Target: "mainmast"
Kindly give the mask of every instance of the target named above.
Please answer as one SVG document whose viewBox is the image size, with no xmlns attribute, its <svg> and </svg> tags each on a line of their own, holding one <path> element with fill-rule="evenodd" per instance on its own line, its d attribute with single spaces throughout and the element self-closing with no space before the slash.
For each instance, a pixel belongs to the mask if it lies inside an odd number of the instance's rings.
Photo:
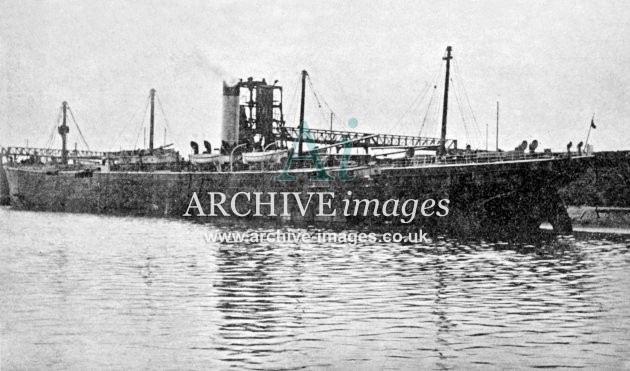
<svg viewBox="0 0 630 371">
<path fill-rule="evenodd" d="M 451 46 L 447 46 L 446 53 L 448 54 L 442 59 L 446 60 L 445 88 L 444 91 L 443 112 L 442 119 L 442 124 L 440 140 L 439 154 L 442 155 L 446 154 L 446 146 L 445 148 L 446 140 L 447 117 L 448 107 L 448 95 L 450 75 L 450 61 L 452 58 L 451 54 L 452 48 Z"/>
<path fill-rule="evenodd" d="M 152 153 L 154 148 L 154 106 L 155 96 L 156 90 L 151 88 L 150 93 L 150 123 L 149 144 L 149 149 L 150 153 Z"/>
<path fill-rule="evenodd" d="M 301 85 L 302 83 L 301 90 L 301 103 L 300 110 L 299 133 L 299 151 L 298 153 L 301 157 L 303 153 L 303 129 L 304 117 L 305 95 L 305 88 L 306 78 L 308 74 L 306 70 L 302 70 Z"/>
<path fill-rule="evenodd" d="M 67 125 L 67 111 L 68 105 L 66 101 L 63 101 L 62 106 L 62 116 L 63 118 L 62 125 L 58 127 L 58 132 L 62 138 L 62 152 L 61 163 L 65 165 L 68 163 L 67 138 L 67 134 L 69 133 L 69 128 Z"/>
</svg>

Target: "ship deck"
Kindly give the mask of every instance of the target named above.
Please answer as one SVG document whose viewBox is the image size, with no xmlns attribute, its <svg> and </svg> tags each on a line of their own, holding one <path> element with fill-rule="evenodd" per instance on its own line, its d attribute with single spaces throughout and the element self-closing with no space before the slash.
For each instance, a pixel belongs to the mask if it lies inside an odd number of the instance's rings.
<svg viewBox="0 0 630 371">
<path fill-rule="evenodd" d="M 379 169 L 380 171 L 423 170 L 451 169 L 456 168 L 476 168 L 501 165 L 506 166 L 523 164 L 542 163 L 570 160 L 580 160 L 594 158 L 594 155 L 586 154 L 579 155 L 557 154 L 524 154 L 509 154 L 482 158 L 470 156 L 451 156 L 444 159 L 437 159 L 433 157 L 406 158 L 392 159 L 391 161 L 357 166 L 346 166 L 346 171 L 352 172 L 373 169 Z M 132 171 L 128 170 L 118 170 L 104 171 L 100 168 L 101 172 L 136 174 L 254 174 L 266 173 L 272 175 L 284 173 L 282 169 L 269 169 L 265 168 L 251 169 L 241 169 L 233 171 L 203 170 L 155 170 L 151 171 L 143 170 Z M 5 164 L 5 168 L 15 168 L 25 171 L 40 172 L 51 169 L 49 165 L 40 166 L 13 164 Z M 311 173 L 316 170 L 312 167 L 298 167 L 289 169 L 291 174 Z M 83 168 L 59 170 L 58 174 L 76 174 L 77 170 L 82 170 Z M 335 172 L 339 170 L 339 166 L 325 166 L 324 170 L 328 172 Z"/>
</svg>

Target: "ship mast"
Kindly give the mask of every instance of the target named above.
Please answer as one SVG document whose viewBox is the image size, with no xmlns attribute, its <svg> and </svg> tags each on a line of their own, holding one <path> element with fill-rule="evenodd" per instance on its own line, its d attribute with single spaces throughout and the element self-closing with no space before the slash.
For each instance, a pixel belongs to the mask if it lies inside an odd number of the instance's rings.
<svg viewBox="0 0 630 371">
<path fill-rule="evenodd" d="M 155 94 L 156 90 L 151 88 L 150 93 L 150 123 L 149 144 L 149 152 L 152 153 L 154 148 L 154 108 Z"/>
<path fill-rule="evenodd" d="M 299 133 L 299 148 L 298 153 L 301 157 L 303 153 L 303 129 L 304 117 L 305 95 L 305 88 L 306 78 L 308 74 L 306 70 L 303 70 L 301 80 L 301 103 L 300 110 Z"/>
<path fill-rule="evenodd" d="M 69 133 L 69 128 L 67 125 L 67 111 L 68 105 L 66 101 L 63 101 L 62 106 L 62 116 L 63 118 L 62 125 L 58 127 L 58 132 L 62 138 L 62 152 L 61 163 L 65 165 L 68 163 L 67 138 L 67 134 Z"/>
<path fill-rule="evenodd" d="M 499 141 L 499 101 L 497 101 L 496 110 L 496 151 L 499 151 L 498 143 Z"/>
<path fill-rule="evenodd" d="M 452 48 L 451 46 L 447 46 L 446 53 L 448 54 L 442 59 L 446 60 L 446 65 L 445 84 L 443 106 L 442 124 L 440 140 L 439 155 L 446 155 L 446 149 L 445 145 L 446 141 L 447 116 L 448 106 L 448 96 L 450 73 L 450 61 L 452 58 L 451 54 Z"/>
</svg>

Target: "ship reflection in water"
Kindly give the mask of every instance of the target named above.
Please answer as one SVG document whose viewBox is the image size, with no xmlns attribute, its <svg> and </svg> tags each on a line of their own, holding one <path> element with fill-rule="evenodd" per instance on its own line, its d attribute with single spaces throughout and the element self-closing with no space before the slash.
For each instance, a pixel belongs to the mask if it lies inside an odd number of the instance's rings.
<svg viewBox="0 0 630 371">
<path fill-rule="evenodd" d="M 626 241 L 564 239 L 537 249 L 482 243 L 468 245 L 441 239 L 428 246 L 372 245 L 211 244 L 205 241 L 204 232 L 218 227 L 159 219 L 134 219 L 87 215 L 16 212 L 0 208 L 0 255 L 1 369 L 215 369 L 233 366 L 239 369 L 280 368 L 397 369 L 495 367 L 547 367 L 630 368 L 630 255 Z"/>
</svg>

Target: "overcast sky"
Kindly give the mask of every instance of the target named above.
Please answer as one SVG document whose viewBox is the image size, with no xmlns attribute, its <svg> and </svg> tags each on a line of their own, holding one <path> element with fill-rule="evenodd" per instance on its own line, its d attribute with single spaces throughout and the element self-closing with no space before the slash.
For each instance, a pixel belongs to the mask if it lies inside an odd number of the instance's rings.
<svg viewBox="0 0 630 371">
<path fill-rule="evenodd" d="M 438 136 L 443 79 L 433 89 L 447 44 L 452 45 L 455 62 L 449 117 L 448 136 L 484 149 L 487 124 L 490 130 L 490 145 L 493 149 L 497 101 L 501 101 L 499 146 L 509 150 L 524 140 L 538 139 L 541 147 L 562 150 L 568 141 L 584 141 L 593 112 L 597 126 L 589 141 L 598 150 L 630 149 L 629 101 L 630 71 L 630 3 L 620 1 L 268 1 L 2 1 L 0 7 L 0 42 L 2 75 L 0 93 L 0 145 L 44 146 L 53 131 L 61 102 L 67 99 L 91 149 L 135 148 L 143 145 L 141 117 L 150 87 L 157 90 L 168 120 L 167 139 L 186 155 L 189 141 L 208 139 L 216 146 L 220 137 L 222 79 L 263 77 L 284 86 L 287 125 L 296 126 L 297 100 L 295 96 L 300 70 L 308 70 L 315 88 L 336 114 L 335 129 L 342 129 L 349 118 L 358 118 L 358 131 L 417 135 Z M 311 127 L 327 128 L 328 107 L 319 108 L 309 92 L 306 119 Z M 162 145 L 165 122 L 158 109 L 156 142 Z M 79 142 L 76 128 L 70 126 L 70 143 Z"/>
</svg>

